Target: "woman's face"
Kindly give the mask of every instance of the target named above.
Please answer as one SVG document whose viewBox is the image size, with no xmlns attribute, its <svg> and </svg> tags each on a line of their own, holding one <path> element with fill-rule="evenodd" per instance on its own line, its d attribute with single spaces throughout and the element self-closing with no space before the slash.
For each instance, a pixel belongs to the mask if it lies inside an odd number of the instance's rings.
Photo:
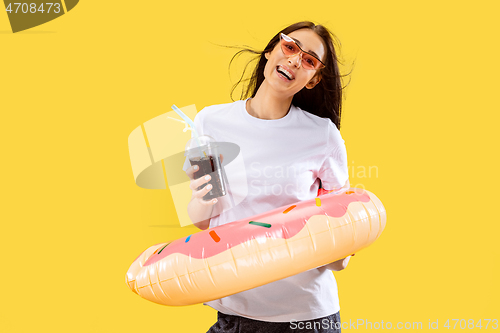
<svg viewBox="0 0 500 333">
<path fill-rule="evenodd" d="M 301 58 L 299 54 L 290 57 L 284 56 L 279 41 L 272 51 L 265 54 L 268 60 L 264 69 L 264 76 L 269 85 L 275 90 L 291 97 L 305 87 L 309 89 L 313 88 L 319 81 L 321 77 L 315 73 L 319 70 L 308 70 L 304 69 L 301 62 Z M 292 32 L 287 35 L 295 40 L 300 47 L 305 51 L 317 55 L 320 60 L 324 62 L 324 58 L 326 50 L 322 40 L 313 30 L 305 28 L 297 30 Z"/>
</svg>

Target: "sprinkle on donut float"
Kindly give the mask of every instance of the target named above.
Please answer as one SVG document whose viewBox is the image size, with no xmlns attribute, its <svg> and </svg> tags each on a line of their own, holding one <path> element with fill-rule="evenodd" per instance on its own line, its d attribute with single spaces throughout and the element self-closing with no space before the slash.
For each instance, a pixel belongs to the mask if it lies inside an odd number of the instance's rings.
<svg viewBox="0 0 500 333">
<path fill-rule="evenodd" d="M 313 199 L 296 203 L 190 235 L 168 243 L 157 244 L 147 249 L 133 262 L 126 275 L 126 282 L 130 289 L 142 297 L 159 304 L 175 306 L 196 304 L 224 297 L 294 275 L 339 260 L 368 246 L 378 238 L 384 229 L 386 221 L 385 208 L 377 197 L 369 191 L 353 188 L 340 194 L 331 193 L 320 195 Z"/>
</svg>

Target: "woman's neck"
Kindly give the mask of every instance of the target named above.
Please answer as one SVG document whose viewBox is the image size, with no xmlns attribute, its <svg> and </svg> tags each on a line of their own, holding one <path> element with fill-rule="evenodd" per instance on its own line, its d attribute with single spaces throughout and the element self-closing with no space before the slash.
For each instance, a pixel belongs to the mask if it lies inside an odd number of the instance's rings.
<svg viewBox="0 0 500 333">
<path fill-rule="evenodd" d="M 264 80 L 258 90 L 254 98 L 247 100 L 246 107 L 248 113 L 252 116 L 261 119 L 270 120 L 279 119 L 285 117 L 289 111 L 293 97 L 293 96 L 288 97 L 278 96 L 278 94 L 271 92 L 271 89 L 268 89 L 266 80 Z"/>
</svg>

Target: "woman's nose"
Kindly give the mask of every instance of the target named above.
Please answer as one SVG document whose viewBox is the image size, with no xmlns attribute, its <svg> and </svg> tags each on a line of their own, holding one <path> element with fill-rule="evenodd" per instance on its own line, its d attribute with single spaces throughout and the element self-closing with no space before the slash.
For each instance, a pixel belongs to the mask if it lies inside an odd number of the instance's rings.
<svg viewBox="0 0 500 333">
<path fill-rule="evenodd" d="M 298 68 L 300 68 L 302 59 L 301 54 L 302 53 L 298 53 L 294 55 L 293 55 L 288 58 L 290 64 L 294 65 Z"/>
</svg>

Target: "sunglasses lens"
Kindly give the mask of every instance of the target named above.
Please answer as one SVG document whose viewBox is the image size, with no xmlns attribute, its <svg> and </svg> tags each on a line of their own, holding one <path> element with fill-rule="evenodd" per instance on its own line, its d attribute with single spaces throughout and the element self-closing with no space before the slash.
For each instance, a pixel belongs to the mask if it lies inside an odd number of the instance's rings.
<svg viewBox="0 0 500 333">
<path fill-rule="evenodd" d="M 302 64 L 304 68 L 309 69 L 317 69 L 319 66 L 320 62 L 314 57 L 308 54 L 304 53 L 303 52 L 302 59 Z"/>
<path fill-rule="evenodd" d="M 294 42 L 286 41 L 283 39 L 282 38 L 281 44 L 283 52 L 286 56 L 291 56 L 296 54 L 300 52 L 300 50 L 296 44 Z"/>
<path fill-rule="evenodd" d="M 290 57 L 297 54 L 302 53 L 302 66 L 306 69 L 318 69 L 322 67 L 320 61 L 313 56 L 307 53 L 301 51 L 301 50 L 298 46 L 293 40 L 288 40 L 284 38 L 289 38 L 288 36 L 284 37 L 282 35 L 281 40 L 281 47 L 283 52 L 285 56 Z"/>
</svg>

